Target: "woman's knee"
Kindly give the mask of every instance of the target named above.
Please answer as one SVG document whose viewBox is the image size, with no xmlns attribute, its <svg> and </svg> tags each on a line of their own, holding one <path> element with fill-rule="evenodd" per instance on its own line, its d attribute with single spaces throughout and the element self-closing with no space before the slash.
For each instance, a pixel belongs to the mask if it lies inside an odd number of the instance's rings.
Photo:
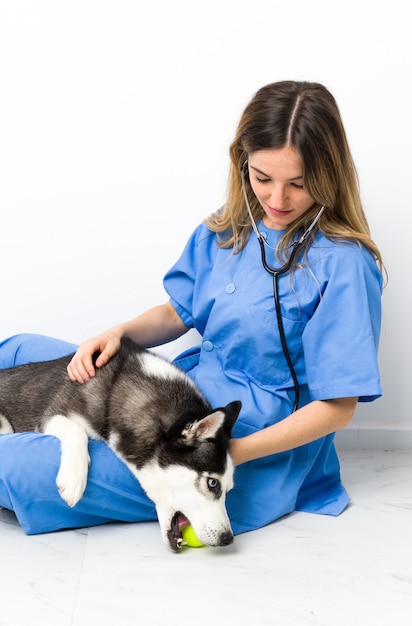
<svg viewBox="0 0 412 626">
<path fill-rule="evenodd" d="M 28 333 L 21 333 L 10 337 L 0 342 L 0 369 L 4 369 L 32 362 L 47 361 L 74 353 L 77 349 L 77 345 L 72 343 L 44 335 Z"/>
</svg>

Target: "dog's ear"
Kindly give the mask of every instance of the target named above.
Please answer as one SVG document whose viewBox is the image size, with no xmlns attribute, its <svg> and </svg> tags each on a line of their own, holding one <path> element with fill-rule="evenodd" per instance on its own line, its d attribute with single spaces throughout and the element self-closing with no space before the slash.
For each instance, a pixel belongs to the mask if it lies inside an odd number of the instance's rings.
<svg viewBox="0 0 412 626">
<path fill-rule="evenodd" d="M 189 442 L 197 440 L 202 440 L 211 439 L 215 437 L 220 429 L 224 428 L 225 433 L 229 436 L 232 428 L 238 416 L 241 406 L 241 402 L 235 401 L 223 408 L 217 409 L 212 413 L 200 420 L 187 424 L 180 434 Z"/>
<path fill-rule="evenodd" d="M 223 409 L 225 413 L 224 429 L 228 437 L 230 437 L 232 429 L 239 415 L 242 405 L 241 401 L 234 401 L 230 403 Z"/>
<path fill-rule="evenodd" d="M 224 422 L 225 418 L 225 413 L 221 410 L 217 410 L 200 420 L 188 423 L 181 432 L 181 436 L 189 443 L 196 440 L 201 440 L 214 438 Z"/>
</svg>

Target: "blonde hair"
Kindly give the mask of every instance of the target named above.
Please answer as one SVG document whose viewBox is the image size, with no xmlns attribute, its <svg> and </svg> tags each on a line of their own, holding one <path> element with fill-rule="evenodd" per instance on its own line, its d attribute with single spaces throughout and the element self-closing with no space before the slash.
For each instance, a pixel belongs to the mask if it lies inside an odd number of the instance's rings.
<svg viewBox="0 0 412 626">
<path fill-rule="evenodd" d="M 235 137 L 230 147 L 230 168 L 226 202 L 222 210 L 211 215 L 205 221 L 210 229 L 218 234 L 219 246 L 225 248 L 233 248 L 234 253 L 241 252 L 253 231 L 242 190 L 241 169 L 251 153 L 261 150 L 292 146 L 298 151 L 302 162 L 304 187 L 315 201 L 313 207 L 286 229 L 279 247 L 286 250 L 298 233 L 306 230 L 323 204 L 325 209 L 317 224 L 317 228 L 330 240 L 353 241 L 368 248 L 375 257 L 382 271 L 383 263 L 379 249 L 372 239 L 360 197 L 358 177 L 349 147 L 338 107 L 332 94 L 321 84 L 311 82 L 281 81 L 264 86 L 255 95 L 245 109 L 239 123 Z M 251 210 L 255 221 L 261 220 L 265 213 L 253 192 L 246 171 L 245 184 Z M 313 232 L 305 244 L 307 250 L 313 239 Z"/>
</svg>

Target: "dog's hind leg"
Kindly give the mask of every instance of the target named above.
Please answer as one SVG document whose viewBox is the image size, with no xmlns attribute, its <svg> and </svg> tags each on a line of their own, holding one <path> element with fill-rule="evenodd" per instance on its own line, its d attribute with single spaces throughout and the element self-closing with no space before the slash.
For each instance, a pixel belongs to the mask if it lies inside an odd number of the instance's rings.
<svg viewBox="0 0 412 626">
<path fill-rule="evenodd" d="M 75 506 L 82 496 L 87 485 L 88 468 L 90 461 L 88 450 L 88 436 L 84 427 L 80 424 L 62 415 L 55 415 L 47 420 L 43 430 L 44 434 L 52 435 L 58 438 L 61 443 L 61 456 L 60 467 L 57 475 L 56 482 L 60 495 L 67 503 L 71 507 Z"/>
</svg>

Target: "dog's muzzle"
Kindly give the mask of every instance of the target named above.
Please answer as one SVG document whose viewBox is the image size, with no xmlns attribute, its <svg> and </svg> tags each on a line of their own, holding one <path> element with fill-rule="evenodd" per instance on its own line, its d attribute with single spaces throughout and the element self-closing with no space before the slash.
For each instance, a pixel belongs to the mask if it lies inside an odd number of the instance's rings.
<svg viewBox="0 0 412 626">
<path fill-rule="evenodd" d="M 184 545 L 182 535 L 182 530 L 188 525 L 190 525 L 190 521 L 182 512 L 178 511 L 174 515 L 171 522 L 171 526 L 167 534 L 169 544 L 172 550 L 176 552 L 180 551 Z M 227 546 L 233 543 L 234 539 L 233 533 L 229 530 L 220 532 L 218 537 L 209 543 L 205 542 L 206 545 L 210 545 L 216 547 L 222 547 Z"/>
</svg>

